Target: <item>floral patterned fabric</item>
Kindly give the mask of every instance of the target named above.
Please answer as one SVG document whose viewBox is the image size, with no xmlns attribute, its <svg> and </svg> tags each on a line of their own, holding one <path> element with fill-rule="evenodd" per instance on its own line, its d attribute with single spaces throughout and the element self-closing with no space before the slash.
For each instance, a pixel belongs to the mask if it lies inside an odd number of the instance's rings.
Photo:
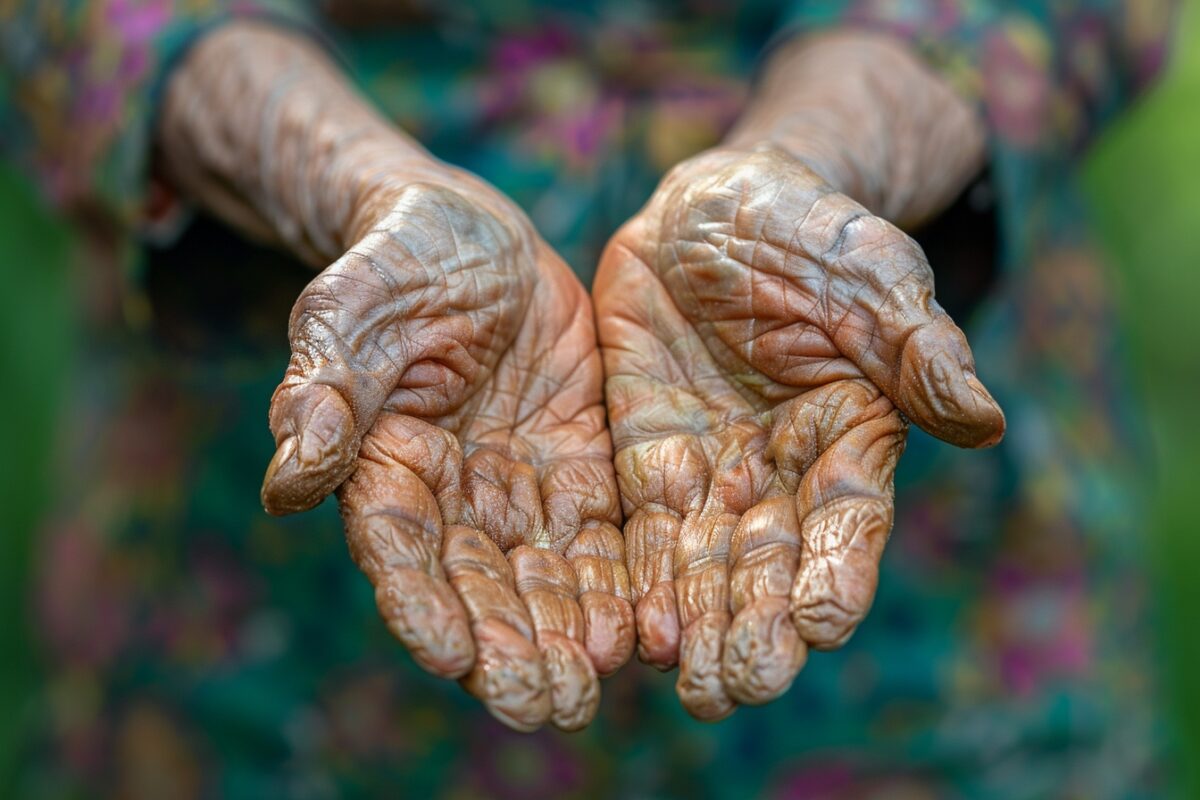
<svg viewBox="0 0 1200 800">
<path fill-rule="evenodd" d="M 738 3 L 514 2 L 414 4 L 397 25 L 339 29 L 311 9 L 260 0 L 109 0 L 53 3 L 1 2 L 3 146 L 36 174 L 50 197 L 88 219 L 79 284 L 86 288 L 85 332 L 64 418 L 58 503 L 39 540 L 35 595 L 45 684 L 20 712 L 30 727 L 20 792 L 29 796 L 448 797 L 1154 797 L 1163 778 L 1139 551 L 1144 440 L 1124 385 L 1111 291 L 1090 243 L 1070 172 L 1082 148 L 1161 66 L 1170 4 L 1137 0 L 842 0 Z M 974 346 L 981 375 L 1009 413 L 1009 437 L 993 451 L 963 453 L 915 432 L 897 474 L 897 519 L 873 613 L 841 652 L 814 655 L 786 697 L 711 726 L 689 720 L 673 695 L 673 678 L 633 663 L 606 684 L 599 718 L 585 733 L 520 735 L 505 730 L 455 685 L 423 675 L 378 621 L 369 588 L 348 559 L 334 506 L 280 521 L 262 513 L 256 491 L 273 446 L 265 424 L 268 398 L 286 363 L 286 310 L 311 274 L 201 218 L 164 246 L 165 196 L 148 172 L 155 105 L 164 77 L 198 35 L 234 15 L 260 15 L 322 36 L 375 103 L 440 156 L 478 172 L 515 198 L 586 281 L 609 234 L 647 198 L 663 169 L 716 140 L 736 116 L 761 52 L 775 38 L 846 24 L 883 29 L 910 41 L 962 90 L 982 103 L 992 130 L 990 176 L 966 194 L 951 225 L 935 223 L 923 236 L 941 287 L 969 286 L 957 308 Z M 957 221 L 965 220 L 970 257 L 954 258 Z M 120 269 L 136 261 L 142 277 L 122 284 Z"/>
</svg>

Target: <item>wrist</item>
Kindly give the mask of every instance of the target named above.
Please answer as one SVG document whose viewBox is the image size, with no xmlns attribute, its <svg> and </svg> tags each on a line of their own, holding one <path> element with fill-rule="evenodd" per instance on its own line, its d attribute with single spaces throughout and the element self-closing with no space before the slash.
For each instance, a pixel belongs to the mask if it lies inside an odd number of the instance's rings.
<svg viewBox="0 0 1200 800">
<path fill-rule="evenodd" d="M 889 188 L 884 178 L 888 171 L 881 148 L 873 145 L 863 128 L 875 126 L 863 119 L 876 113 L 872 110 L 860 116 L 860 125 L 851 125 L 845 120 L 843 111 L 834 108 L 806 106 L 785 114 L 773 114 L 769 124 L 756 117 L 744 125 L 740 124 L 725 142 L 725 146 L 744 152 L 765 148 L 781 151 L 814 172 L 838 192 L 852 197 L 873 210 L 887 205 Z"/>
<path fill-rule="evenodd" d="M 747 149 L 764 144 L 777 147 L 805 164 L 841 192 L 855 198 L 876 213 L 902 225 L 920 222 L 945 206 L 981 167 L 984 155 L 984 126 L 973 106 L 930 69 L 908 46 L 888 36 L 858 31 L 842 31 L 795 40 L 779 48 L 770 59 L 751 102 L 726 141 L 727 145 Z"/>
<path fill-rule="evenodd" d="M 454 185 L 455 169 L 434 158 L 397 130 L 389 130 L 378 136 L 365 137 L 336 152 L 326 150 L 323 155 L 324 164 L 315 169 L 309 180 L 310 190 L 315 196 L 324 200 L 325 214 L 338 219 L 336 248 L 338 255 L 360 240 L 389 214 L 405 188 L 415 183 Z"/>
<path fill-rule="evenodd" d="M 382 118 L 356 94 L 319 48 L 296 34 L 256 22 L 231 22 L 201 39 L 169 80 L 160 122 L 158 142 L 165 173 L 184 193 L 241 230 L 281 244 L 302 258 L 321 267 L 341 254 L 357 237 L 365 212 L 384 184 L 431 168 L 436 163 L 428 153 Z"/>
</svg>

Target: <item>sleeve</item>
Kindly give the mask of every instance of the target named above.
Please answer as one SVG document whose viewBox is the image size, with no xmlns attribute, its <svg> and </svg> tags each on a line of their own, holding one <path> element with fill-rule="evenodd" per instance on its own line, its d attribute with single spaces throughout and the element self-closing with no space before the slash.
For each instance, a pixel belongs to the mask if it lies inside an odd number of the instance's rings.
<svg viewBox="0 0 1200 800">
<path fill-rule="evenodd" d="M 993 135 L 1015 149 L 1079 152 L 1103 126 L 1152 81 L 1164 63 L 1177 0 L 792 0 L 785 10 L 781 34 L 787 36 L 836 27 L 856 26 L 884 31 L 909 41 L 941 74 L 967 96 L 982 103 Z"/>
<path fill-rule="evenodd" d="M 259 17 L 305 27 L 311 25 L 308 10 L 301 0 L 15 0 L 0 6 L 0 152 L 31 175 L 55 207 L 101 215 L 133 228 L 145 221 L 164 200 L 161 191 L 152 191 L 149 166 L 157 101 L 170 69 L 203 32 L 233 17 Z"/>
</svg>

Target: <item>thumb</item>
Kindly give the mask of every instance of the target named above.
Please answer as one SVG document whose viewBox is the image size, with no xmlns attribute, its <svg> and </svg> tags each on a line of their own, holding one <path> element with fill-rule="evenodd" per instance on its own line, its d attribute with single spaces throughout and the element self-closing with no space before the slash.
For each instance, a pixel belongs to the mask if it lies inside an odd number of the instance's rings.
<svg viewBox="0 0 1200 800">
<path fill-rule="evenodd" d="M 267 512 L 278 515 L 307 510 L 317 505 L 351 475 L 363 439 L 399 378 L 402 363 L 387 350 L 401 351 L 405 348 L 381 340 L 386 334 L 371 322 L 379 319 L 380 272 L 372 268 L 367 257 L 351 251 L 310 283 L 294 306 L 289 327 L 292 355 L 285 378 L 272 397 L 268 421 L 277 447 L 265 475 L 260 497 Z"/>
<path fill-rule="evenodd" d="M 957 446 L 976 448 L 994 446 L 1003 438 L 1006 423 L 1003 411 L 976 375 L 973 357 L 964 334 L 935 301 L 930 300 L 930 319 L 914 328 L 903 345 L 893 398 L 899 408 L 913 421 L 932 435 Z"/>
<path fill-rule="evenodd" d="M 835 277 L 830 293 L 841 296 L 838 305 L 846 310 L 844 318 L 834 326 L 833 340 L 906 416 L 930 434 L 959 447 L 987 447 L 1000 442 L 1006 426 L 1003 412 L 976 375 L 974 360 L 965 335 L 933 298 L 933 274 L 918 244 L 879 217 L 862 216 L 847 225 L 839 252 L 832 257 Z"/>
<path fill-rule="evenodd" d="M 276 451 L 267 468 L 261 492 L 262 505 L 270 514 L 279 515 L 307 510 L 316 506 L 348 478 L 353 469 L 361 438 L 357 433 L 353 414 L 346 399 L 332 386 L 304 380 L 289 384 L 286 380 L 275 392 L 271 402 L 270 427 L 276 439 Z"/>
</svg>

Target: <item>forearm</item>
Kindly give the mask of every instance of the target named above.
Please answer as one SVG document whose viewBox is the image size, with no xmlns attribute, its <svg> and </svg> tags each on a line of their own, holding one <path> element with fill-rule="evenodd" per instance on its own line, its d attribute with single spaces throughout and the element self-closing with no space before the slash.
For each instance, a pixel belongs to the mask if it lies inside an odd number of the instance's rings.
<svg viewBox="0 0 1200 800">
<path fill-rule="evenodd" d="M 725 144 L 741 148 L 771 143 L 801 160 L 838 190 L 858 200 L 879 215 L 903 226 L 916 224 L 942 209 L 980 169 L 985 153 L 985 129 L 978 112 L 900 42 L 879 34 L 846 31 L 797 40 L 778 49 L 767 65 L 758 88 Z"/>
<path fill-rule="evenodd" d="M 341 254 L 362 235 L 373 220 L 373 199 L 400 177 L 439 173 L 445 169 L 418 145 L 378 115 L 353 89 L 320 49 L 299 35 L 259 23 L 235 22 L 214 31 L 197 44 L 169 81 L 157 134 L 163 170 L 177 188 L 243 231 L 285 246 L 309 262 L 323 266 Z"/>
</svg>

